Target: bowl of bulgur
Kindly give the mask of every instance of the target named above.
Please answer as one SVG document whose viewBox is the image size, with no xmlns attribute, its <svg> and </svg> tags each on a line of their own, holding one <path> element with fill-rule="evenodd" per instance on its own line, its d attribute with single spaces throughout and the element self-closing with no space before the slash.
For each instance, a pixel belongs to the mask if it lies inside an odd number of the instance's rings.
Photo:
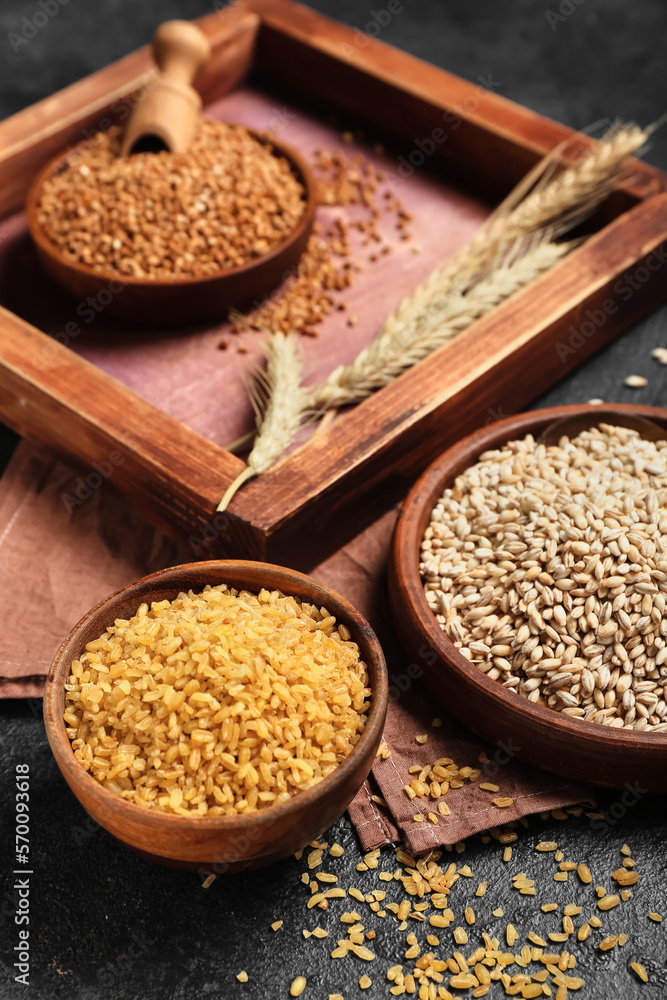
<svg viewBox="0 0 667 1000">
<path fill-rule="evenodd" d="M 387 674 L 381 647 L 367 621 L 341 597 L 302 573 L 264 563 L 229 560 L 188 564 L 160 571 L 126 587 L 102 601 L 77 624 L 59 649 L 48 675 L 44 699 L 45 728 L 55 759 L 70 789 L 93 818 L 118 839 L 143 855 L 170 865 L 221 873 L 269 864 L 302 848 L 343 813 L 369 772 L 380 741 L 387 703 Z"/>
<path fill-rule="evenodd" d="M 478 734 L 535 765 L 573 779 L 619 788 L 638 782 L 646 790 L 667 791 L 667 411 L 653 407 L 607 404 L 557 407 L 520 414 L 488 425 L 451 447 L 426 470 L 405 500 L 392 543 L 390 589 L 394 618 L 404 647 L 415 656 L 426 647 L 436 655 L 418 657 L 431 690 L 458 718 Z M 550 444 L 539 438 L 556 420 L 589 415 L 590 426 Z M 664 441 L 645 439 L 627 425 L 640 416 L 665 429 Z"/>
<path fill-rule="evenodd" d="M 316 203 L 315 185 L 308 164 L 298 152 L 273 136 L 239 125 L 201 118 L 189 150 L 183 153 L 139 153 L 123 158 L 119 154 L 123 132 L 115 126 L 52 158 L 35 179 L 27 196 L 25 217 L 42 266 L 67 292 L 81 300 L 94 296 L 109 313 L 141 322 L 179 323 L 222 318 L 231 307 L 245 307 L 275 290 L 303 254 L 313 227 Z"/>
</svg>

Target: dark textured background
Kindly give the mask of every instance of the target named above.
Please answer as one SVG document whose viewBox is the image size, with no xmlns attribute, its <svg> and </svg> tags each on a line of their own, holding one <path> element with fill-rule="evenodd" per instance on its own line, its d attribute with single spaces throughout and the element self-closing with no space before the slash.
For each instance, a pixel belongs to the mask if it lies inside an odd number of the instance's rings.
<svg viewBox="0 0 667 1000">
<path fill-rule="evenodd" d="M 154 867 L 136 858 L 90 824 L 57 772 L 44 736 L 40 703 L 0 703 L 2 856 L 0 997 L 70 997 L 74 1000 L 220 997 L 283 998 L 296 974 L 308 976 L 307 1000 L 325 1000 L 331 992 L 372 998 L 390 996 L 383 970 L 402 959 L 404 936 L 359 904 L 366 926 L 378 928 L 376 963 L 330 960 L 341 904 L 337 902 L 326 915 L 305 910 L 307 891 L 298 880 L 304 865 L 290 860 L 267 871 L 220 880 L 204 892 L 196 876 Z M 577 128 L 616 115 L 646 123 L 660 118 L 666 106 L 664 47 L 667 19 L 665 0 L 559 0 L 550 4 L 539 0 L 405 0 L 404 9 L 381 34 L 383 39 L 472 80 L 493 73 L 503 95 Z M 613 792 L 599 795 L 608 822 L 572 819 L 567 822 L 531 820 L 531 830 L 523 832 L 510 865 L 502 864 L 498 847 L 472 839 L 460 861 L 470 864 L 477 878 L 455 886 L 451 897 L 458 923 L 479 879 L 489 880 L 486 899 L 477 902 L 478 927 L 498 934 L 511 919 L 524 934 L 532 927 L 546 934 L 557 921 L 540 913 L 537 901 L 579 901 L 588 915 L 594 912 L 593 893 L 578 885 L 552 882 L 553 863 L 533 850 L 537 839 L 558 839 L 569 859 L 588 861 L 598 882 L 611 889 L 610 872 L 619 864 L 621 843 L 628 840 L 643 876 L 632 900 L 605 920 L 606 932 L 626 930 L 631 938 L 625 947 L 602 955 L 594 946 L 602 931 L 573 949 L 587 981 L 580 998 L 667 998 L 667 952 L 663 927 L 647 920 L 649 908 L 667 913 L 667 814 L 663 799 L 639 793 L 637 805 Z M 9 115 L 148 41 L 159 21 L 176 16 L 194 18 L 213 6 L 200 0 L 70 0 L 28 43 L 12 53 L 8 33 L 21 31 L 21 18 L 38 10 L 31 0 L 2 0 L 0 7 L 0 116 Z M 649 358 L 652 346 L 667 346 L 667 310 L 662 310 L 561 382 L 540 403 L 580 402 L 597 395 L 608 401 L 664 403 L 666 371 Z M 13 772 L 18 761 L 30 764 L 33 862 L 31 986 L 27 990 L 13 982 L 11 950 L 17 941 L 11 889 Z M 354 871 L 358 846 L 347 820 L 341 820 L 335 835 L 348 848 L 344 857 L 325 867 L 341 876 L 341 885 L 383 885 Z M 311 5 L 362 29 L 383 0 L 318 0 Z M 510 875 L 525 870 L 539 879 L 536 900 L 512 893 Z M 647 160 L 667 169 L 667 129 L 655 135 Z M 651 983 L 642 987 L 628 968 L 638 958 L 650 969 Z M 637 392 L 623 387 L 623 378 L 630 373 L 647 375 L 649 386 Z M 302 939 L 301 927 L 327 926 L 330 940 Z M 5 462 L 16 439 L 6 430 L 0 442 Z M 364 994 L 356 983 L 366 971 L 374 983 Z M 558 13 L 559 3 L 566 17 L 551 27 L 546 12 Z M 233 976 L 246 968 L 251 980 L 242 987 Z M 439 932 L 451 955 L 451 930 Z M 275 935 L 268 924 L 282 918 L 284 927 Z M 382 866 L 392 870 L 393 851 L 387 851 Z M 490 911 L 501 904 L 506 914 L 494 919 Z M 490 996 L 505 995 L 497 984 Z"/>
</svg>

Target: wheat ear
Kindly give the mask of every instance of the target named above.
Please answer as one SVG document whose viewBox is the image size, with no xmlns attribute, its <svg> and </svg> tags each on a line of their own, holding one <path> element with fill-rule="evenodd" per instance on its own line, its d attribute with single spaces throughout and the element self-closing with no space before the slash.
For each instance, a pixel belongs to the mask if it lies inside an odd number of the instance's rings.
<svg viewBox="0 0 667 1000">
<path fill-rule="evenodd" d="M 294 439 L 306 412 L 306 391 L 301 387 L 302 369 L 301 354 L 294 336 L 275 333 L 270 337 L 266 347 L 267 362 L 265 371 L 257 371 L 251 396 L 257 417 L 257 433 L 253 447 L 247 459 L 247 466 L 228 488 L 218 506 L 217 511 L 224 511 L 242 484 L 254 476 L 263 474 L 276 462 Z"/>
<path fill-rule="evenodd" d="M 468 243 L 431 274 L 387 319 L 373 341 L 350 365 L 338 368 L 315 389 L 305 390 L 277 366 L 265 385 L 268 401 L 248 467 L 226 493 L 219 509 L 223 508 L 244 480 L 269 468 L 293 440 L 308 408 L 328 409 L 359 401 L 441 346 L 487 312 L 557 262 L 574 245 L 550 243 L 590 215 L 610 191 L 625 166 L 625 160 L 642 146 L 656 126 L 643 130 L 635 125 L 615 126 L 592 149 L 570 166 L 561 169 L 559 159 L 569 142 L 562 144 L 528 173 Z M 278 413 L 278 396 L 288 408 L 287 414 Z"/>
<path fill-rule="evenodd" d="M 625 167 L 627 158 L 644 146 L 655 126 L 644 129 L 631 124 L 613 126 L 598 143 L 570 166 L 559 169 L 560 158 L 573 140 L 567 140 L 542 159 L 516 186 L 468 242 L 432 273 L 387 319 L 376 338 L 390 337 L 411 311 L 414 299 L 457 288 L 462 291 L 493 266 L 505 248 L 532 234 L 543 232 L 554 237 L 563 234 L 590 215 L 609 193 Z"/>
<path fill-rule="evenodd" d="M 572 249 L 572 244 L 539 241 L 522 256 L 507 259 L 464 293 L 454 292 L 430 297 L 418 296 L 414 298 L 412 323 L 408 316 L 394 337 L 376 340 L 349 365 L 340 367 L 315 389 L 310 398 L 311 407 L 338 407 L 358 402 L 374 391 L 390 383 L 403 372 L 429 355 L 516 292 L 525 287 L 550 268 Z"/>
<path fill-rule="evenodd" d="M 503 248 L 531 234 L 549 230 L 553 238 L 562 235 L 591 215 L 609 193 L 625 168 L 627 158 L 644 146 L 652 130 L 629 124 L 612 126 L 598 143 L 568 167 L 560 168 L 560 158 L 573 140 L 567 140 L 542 159 L 516 186 L 485 222 L 475 236 L 427 279 L 433 288 L 456 284 L 464 287 L 491 264 Z"/>
</svg>

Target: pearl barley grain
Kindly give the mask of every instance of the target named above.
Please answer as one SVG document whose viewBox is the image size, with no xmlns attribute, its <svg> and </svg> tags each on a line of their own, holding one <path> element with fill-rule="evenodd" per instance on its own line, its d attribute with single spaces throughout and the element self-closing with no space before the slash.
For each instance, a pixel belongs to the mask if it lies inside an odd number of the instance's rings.
<svg viewBox="0 0 667 1000">
<path fill-rule="evenodd" d="M 644 441 L 635 430 L 603 424 L 547 447 L 530 435 L 488 451 L 457 477 L 435 506 L 422 544 L 420 570 L 428 603 L 441 629 L 472 664 L 516 695 L 576 718 L 608 726 L 651 732 L 667 732 L 667 450 L 667 441 Z"/>
</svg>

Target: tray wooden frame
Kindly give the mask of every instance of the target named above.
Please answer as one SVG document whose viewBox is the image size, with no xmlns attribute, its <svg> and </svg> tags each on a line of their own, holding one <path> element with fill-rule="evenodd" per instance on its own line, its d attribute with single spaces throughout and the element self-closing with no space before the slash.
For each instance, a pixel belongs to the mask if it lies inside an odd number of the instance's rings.
<svg viewBox="0 0 667 1000">
<path fill-rule="evenodd" d="M 660 273 L 667 230 L 667 177 L 652 167 L 637 161 L 630 183 L 619 185 L 598 214 L 598 232 L 543 278 L 502 305 L 456 340 L 338 419 L 262 477 L 245 485 L 224 515 L 214 513 L 221 494 L 244 467 L 242 460 L 202 437 L 4 308 L 0 308 L 0 418 L 25 437 L 50 447 L 75 464 L 90 467 L 117 450 L 125 456 L 112 475 L 113 484 L 155 524 L 189 539 L 197 557 L 242 556 L 309 568 L 403 496 L 418 474 L 448 445 L 481 424 L 517 411 L 600 347 L 655 308 L 667 295 L 667 284 Z M 231 7 L 198 20 L 213 46 L 211 62 L 197 84 L 205 104 L 226 93 L 253 70 L 331 104 L 410 144 L 442 125 L 443 115 L 456 116 L 461 123 L 435 151 L 433 162 L 495 202 L 545 153 L 573 135 L 568 128 L 398 50 L 360 34 L 289 0 L 240 0 Z M 150 77 L 151 59 L 145 47 L 0 123 L 0 218 L 21 208 L 31 179 L 51 156 L 122 111 Z M 575 156 L 593 140 L 578 135 L 567 156 Z M 48 342 L 51 363 L 44 367 L 44 349 Z"/>
</svg>

